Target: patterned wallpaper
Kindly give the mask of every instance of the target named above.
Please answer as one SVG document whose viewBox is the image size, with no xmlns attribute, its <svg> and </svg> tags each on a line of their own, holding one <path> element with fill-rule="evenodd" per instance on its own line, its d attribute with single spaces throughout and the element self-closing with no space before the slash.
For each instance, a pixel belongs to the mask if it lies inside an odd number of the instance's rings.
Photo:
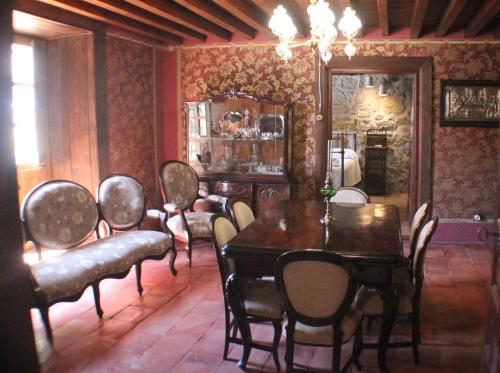
<svg viewBox="0 0 500 373">
<path fill-rule="evenodd" d="M 154 72 L 153 59 L 154 49 L 143 44 L 108 35 L 106 40 L 107 86 L 107 111 L 110 173 L 124 173 L 134 176 L 143 183 L 148 197 L 148 207 L 157 206 L 158 198 L 155 173 L 154 102 Z"/>
<path fill-rule="evenodd" d="M 445 218 L 471 218 L 477 211 L 490 218 L 495 216 L 495 208 L 497 177 L 498 129 L 452 128 L 439 128 L 439 79 L 500 79 L 500 44 L 446 43 L 393 43 L 373 44 L 363 43 L 358 45 L 358 55 L 373 56 L 434 56 L 433 107 L 434 132 L 433 137 L 433 189 L 434 213 Z M 315 157 L 314 130 L 315 73 L 312 55 L 307 48 L 294 49 L 294 57 L 287 65 L 277 58 L 273 46 L 255 46 L 224 46 L 208 48 L 186 48 L 182 50 L 181 65 L 182 100 L 193 100 L 217 94 L 234 86 L 258 96 L 295 102 L 294 113 L 295 128 L 293 145 L 295 174 L 299 184 L 298 198 L 309 198 L 313 196 L 315 187 L 313 178 Z M 334 51 L 334 55 L 342 55 L 342 46 L 338 45 Z"/>
</svg>

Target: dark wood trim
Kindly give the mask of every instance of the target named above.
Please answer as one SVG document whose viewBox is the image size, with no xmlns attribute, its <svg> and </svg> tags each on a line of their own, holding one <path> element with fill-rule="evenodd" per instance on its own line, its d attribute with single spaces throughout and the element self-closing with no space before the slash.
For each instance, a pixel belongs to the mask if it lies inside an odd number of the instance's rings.
<svg viewBox="0 0 500 373">
<path fill-rule="evenodd" d="M 251 2 L 238 1 L 230 0 L 213 0 L 214 3 L 225 9 L 229 12 L 233 14 L 247 24 L 253 28 L 257 30 L 272 36 L 274 36 L 268 26 L 269 19 L 266 13 L 259 7 L 255 4 Z"/>
<path fill-rule="evenodd" d="M 442 37 L 446 35 L 460 13 L 467 2 L 467 0 L 451 0 L 448 4 L 439 24 L 437 27 L 435 32 L 436 36 Z"/>
<path fill-rule="evenodd" d="M 472 37 L 477 35 L 488 23 L 500 10 L 500 1 L 496 0 L 486 0 L 481 7 L 474 16 L 469 22 L 465 29 L 464 34 L 467 37 Z"/>
<path fill-rule="evenodd" d="M 428 3 L 429 0 L 416 0 L 414 4 L 410 28 L 410 38 L 418 38 L 420 35 L 422 29 L 423 23 L 427 9 Z"/>
<path fill-rule="evenodd" d="M 315 141 L 316 149 L 316 179 L 319 187 L 324 178 L 326 170 L 326 140 L 330 138 L 331 130 L 331 120 L 327 104 L 331 101 L 330 76 L 334 74 L 354 74 L 363 73 L 400 74 L 409 73 L 415 75 L 414 107 L 415 117 L 413 125 L 413 131 L 411 159 L 411 173 L 409 191 L 409 212 L 411 217 L 418 207 L 427 200 L 431 200 L 432 164 L 432 138 L 433 134 L 432 111 L 432 57 L 360 57 L 353 57 L 350 61 L 344 57 L 333 57 L 327 66 L 321 64 L 321 83 L 322 91 L 326 90 L 327 94 L 317 98 L 317 110 L 321 107 L 321 111 L 317 111 L 325 119 L 326 123 L 317 121 Z"/>
<path fill-rule="evenodd" d="M 213 3 L 205 0 L 175 0 L 175 2 L 193 12 L 202 16 L 210 21 L 223 27 L 236 34 L 238 34 L 248 39 L 252 39 L 255 38 L 257 31 L 224 9 Z"/>
<path fill-rule="evenodd" d="M 108 125 L 107 124 L 107 79 L 106 58 L 106 35 L 105 31 L 96 31 L 93 33 L 94 55 L 94 73 L 95 95 L 96 134 L 97 140 L 98 175 L 100 180 L 106 177 L 110 172 L 109 157 Z"/>
<path fill-rule="evenodd" d="M 86 0 L 87 2 L 123 16 L 167 32 L 183 37 L 188 37 L 204 41 L 206 41 L 206 35 L 191 29 L 185 26 L 166 19 L 135 6 L 119 0 Z"/>
<path fill-rule="evenodd" d="M 147 11 L 158 15 L 164 18 L 183 25 L 204 34 L 210 34 L 229 41 L 232 37 L 232 33 L 224 28 L 219 26 L 173 2 L 168 2 L 160 0 L 126 0 L 126 2 L 141 8 Z"/>
<path fill-rule="evenodd" d="M 30 0 L 14 0 L 14 9 L 20 11 L 48 19 L 53 21 L 70 25 L 76 27 L 91 31 L 96 30 L 105 30 L 105 24 L 74 13 L 48 4 Z"/>
<path fill-rule="evenodd" d="M 2 2 L 0 9 L 0 180 L 0 193 L 2 200 L 0 207 L 0 214 L 2 222 L 0 226 L 0 326 L 0 342 L 1 346 L 0 359 L 0 365 L 3 372 L 39 372 L 38 360 L 31 321 L 30 306 L 32 302 L 29 284 L 29 271 L 22 258 L 23 250 L 23 242 L 18 205 L 16 168 L 14 152 L 11 102 L 12 98 L 11 55 L 11 46 L 13 38 L 12 19 L 13 1 L 7 0 Z"/>
<path fill-rule="evenodd" d="M 389 26 L 388 9 L 388 0 L 377 0 L 377 7 L 379 23 L 379 27 L 381 28 L 382 35 L 387 36 L 390 34 Z"/>
</svg>

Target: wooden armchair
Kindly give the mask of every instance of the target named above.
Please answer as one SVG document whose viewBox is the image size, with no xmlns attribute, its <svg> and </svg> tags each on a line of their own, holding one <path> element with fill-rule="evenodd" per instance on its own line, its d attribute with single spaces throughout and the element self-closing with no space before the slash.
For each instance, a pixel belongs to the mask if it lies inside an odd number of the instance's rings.
<svg viewBox="0 0 500 373">
<path fill-rule="evenodd" d="M 174 160 L 170 160 L 163 163 L 160 168 L 160 182 L 164 199 L 164 208 L 168 215 L 167 226 L 177 239 L 183 242 L 187 243 L 189 267 L 192 263 L 192 249 L 193 241 L 199 239 L 211 239 L 211 235 L 209 227 L 210 219 L 213 213 L 205 211 L 194 211 L 193 207 L 196 201 L 200 199 L 199 190 L 200 189 L 198 176 L 195 170 L 187 164 L 183 162 Z M 226 211 L 227 198 L 214 195 L 207 195 L 206 200 L 213 204 L 218 205 L 221 211 Z"/>
</svg>

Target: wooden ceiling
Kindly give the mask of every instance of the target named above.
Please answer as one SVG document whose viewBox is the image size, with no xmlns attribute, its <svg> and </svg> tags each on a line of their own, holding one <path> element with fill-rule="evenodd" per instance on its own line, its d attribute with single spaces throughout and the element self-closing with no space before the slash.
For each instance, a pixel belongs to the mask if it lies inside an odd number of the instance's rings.
<svg viewBox="0 0 500 373">
<path fill-rule="evenodd" d="M 179 45 L 190 39 L 196 42 L 205 42 L 209 35 L 213 40 L 232 41 L 236 35 L 239 39 L 253 40 L 259 32 L 273 37 L 267 25 L 273 10 L 278 4 L 284 5 L 293 19 L 300 35 L 307 36 L 309 32 L 309 24 L 306 11 L 308 0 L 15 0 L 15 9 L 38 16 L 49 17 L 57 12 L 64 20 L 73 17 L 85 17 L 98 24 L 127 33 L 137 35 L 154 43 L 166 45 Z M 442 37 L 457 31 L 463 31 L 466 38 L 493 32 L 494 38 L 500 38 L 500 0 L 329 0 L 338 20 L 345 6 L 352 6 L 357 12 L 363 24 L 362 36 L 377 30 L 385 37 L 401 30 L 409 30 L 409 36 L 414 39 L 432 35 Z"/>
</svg>

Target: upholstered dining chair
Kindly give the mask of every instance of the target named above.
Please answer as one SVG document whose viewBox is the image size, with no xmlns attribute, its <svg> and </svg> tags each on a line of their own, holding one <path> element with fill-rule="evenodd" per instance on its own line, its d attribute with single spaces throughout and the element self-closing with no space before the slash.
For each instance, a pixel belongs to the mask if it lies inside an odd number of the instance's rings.
<svg viewBox="0 0 500 373">
<path fill-rule="evenodd" d="M 247 287 L 244 304 L 246 314 L 250 322 L 257 323 L 272 323 L 274 327 L 274 336 L 272 346 L 269 346 L 256 343 L 252 343 L 252 347 L 263 350 L 272 352 L 273 357 L 278 373 L 280 370 L 280 366 L 278 354 L 278 348 L 282 330 L 282 325 L 283 311 L 275 284 L 272 280 L 257 279 L 250 282 Z M 229 277 L 234 271 L 234 261 L 222 256 L 222 249 L 224 245 L 237 234 L 236 229 L 230 220 L 221 214 L 215 214 L 211 217 L 210 224 L 210 229 L 213 241 L 213 247 L 216 255 L 220 273 L 223 293 L 225 318 L 225 340 L 223 358 L 227 359 L 229 343 L 242 344 L 242 340 L 237 337 L 237 327 L 234 317 L 231 321 L 231 315 L 228 298 L 225 290 L 225 286 Z"/>
<path fill-rule="evenodd" d="M 253 212 L 249 206 L 245 202 L 239 201 L 229 201 L 229 209 L 231 217 L 238 231 L 242 230 L 255 220 L 255 216 Z"/>
<path fill-rule="evenodd" d="M 359 367 L 358 359 L 360 351 L 362 333 L 361 329 L 362 313 L 352 305 L 357 286 L 347 260 L 330 252 L 311 250 L 304 251 L 294 251 L 283 254 L 278 259 L 275 266 L 275 277 L 279 294 L 287 316 L 286 337 L 286 372 L 293 372 L 294 344 L 299 344 L 317 346 L 333 346 L 332 371 L 338 373 L 340 370 L 341 346 L 355 335 L 353 354 L 342 370 L 345 371 L 353 362 Z"/>
<path fill-rule="evenodd" d="M 199 198 L 199 180 L 196 171 L 190 166 L 184 162 L 173 160 L 164 162 L 161 166 L 159 177 L 165 204 L 164 207 L 168 214 L 167 226 L 177 239 L 187 244 L 189 267 L 192 263 L 192 249 L 193 241 L 199 239 L 210 239 L 211 237 L 209 226 L 210 219 L 213 214 L 205 211 L 193 211 L 193 205 Z M 218 196 L 208 196 L 207 198 L 212 201 L 217 201 L 223 206 L 221 208 L 224 212 L 227 199 Z"/>
<path fill-rule="evenodd" d="M 176 276 L 177 272 L 174 266 L 177 254 L 172 232 L 169 231 L 164 222 L 165 216 L 158 210 L 146 210 L 146 195 L 143 186 L 140 181 L 131 176 L 122 174 L 114 174 L 107 177 L 100 182 L 97 192 L 97 200 L 100 214 L 108 228 L 109 234 L 112 235 L 114 231 L 121 232 L 133 229 L 141 230 L 143 221 L 148 217 L 157 216 L 160 220 L 161 231 L 167 234 L 169 242 L 168 248 L 165 252 L 148 254 L 135 263 L 137 287 L 139 293 L 142 294 L 141 277 L 141 270 L 142 262 L 147 259 L 162 260 L 170 251 L 171 253 L 169 264 L 171 273 Z"/>
<path fill-rule="evenodd" d="M 340 187 L 337 191 L 336 195 L 330 199 L 330 202 L 351 203 L 365 204 L 370 202 L 369 196 L 364 192 L 358 188 L 350 187 Z"/>
<path fill-rule="evenodd" d="M 395 284 L 399 299 L 398 316 L 404 316 L 410 318 L 412 326 L 412 340 L 407 342 L 390 342 L 387 347 L 412 347 L 413 351 L 413 356 L 415 364 L 419 364 L 419 344 L 421 343 L 420 332 L 420 303 L 421 293 L 424 281 L 424 265 L 427 248 L 430 240 L 438 225 L 438 217 L 435 217 L 423 226 L 419 232 L 416 240 L 414 258 L 412 265 L 413 278 L 408 278 L 407 281 L 399 282 Z M 383 301 L 378 293 L 362 285 L 358 292 L 355 303 L 357 308 L 362 311 L 365 316 L 374 317 L 381 317 L 383 313 Z M 363 348 L 376 348 L 377 344 L 363 344 Z"/>
<path fill-rule="evenodd" d="M 417 238 L 422 227 L 430 212 L 430 201 L 426 201 L 417 209 L 413 217 L 412 221 L 410 225 L 410 234 L 409 238 L 410 248 L 410 252 L 408 258 L 411 264 L 412 263 L 415 253 L 416 248 Z"/>
</svg>

